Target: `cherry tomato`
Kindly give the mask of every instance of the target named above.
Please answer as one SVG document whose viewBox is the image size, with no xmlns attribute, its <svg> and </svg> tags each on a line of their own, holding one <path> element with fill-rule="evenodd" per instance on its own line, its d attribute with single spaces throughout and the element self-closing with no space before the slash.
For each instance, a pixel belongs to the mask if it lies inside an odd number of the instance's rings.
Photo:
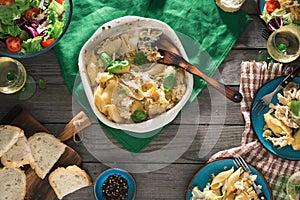
<svg viewBox="0 0 300 200">
<path fill-rule="evenodd" d="M 47 47 L 51 45 L 55 40 L 54 38 L 48 38 L 50 39 L 43 40 L 42 39 L 41 44 L 43 47 Z"/>
<path fill-rule="evenodd" d="M 7 38 L 6 41 L 6 46 L 8 49 L 10 51 L 14 53 L 20 51 L 21 49 L 21 41 L 19 37 L 18 37 L 11 36 Z"/>
<path fill-rule="evenodd" d="M 0 5 L 10 5 L 13 1 L 14 0 L 0 0 Z"/>
<path fill-rule="evenodd" d="M 63 0 L 56 0 L 56 2 L 59 2 L 57 3 L 63 4 Z M 52 0 L 49 1 L 52 2 Z"/>
<path fill-rule="evenodd" d="M 275 9 L 280 8 L 280 3 L 276 0 L 267 0 L 266 3 L 266 8 L 267 12 L 272 13 Z"/>
<path fill-rule="evenodd" d="M 27 10 L 26 10 L 25 14 L 25 18 L 28 20 L 32 20 L 33 18 L 37 17 L 37 16 L 40 12 L 38 8 L 31 8 Z"/>
</svg>

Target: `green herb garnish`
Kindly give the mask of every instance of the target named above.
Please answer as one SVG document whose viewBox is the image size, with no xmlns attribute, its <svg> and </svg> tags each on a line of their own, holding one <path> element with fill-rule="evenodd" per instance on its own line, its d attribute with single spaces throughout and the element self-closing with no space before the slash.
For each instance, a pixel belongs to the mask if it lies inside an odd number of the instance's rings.
<svg viewBox="0 0 300 200">
<path fill-rule="evenodd" d="M 38 87 L 41 89 L 45 89 L 47 86 L 46 81 L 42 79 L 41 78 L 38 82 Z"/>
<path fill-rule="evenodd" d="M 143 52 L 138 52 L 134 57 L 134 62 L 139 65 L 141 65 L 145 64 L 149 62 L 146 56 Z"/>
<path fill-rule="evenodd" d="M 107 67 L 111 65 L 112 64 L 112 60 L 110 56 L 104 51 L 101 51 L 99 54 L 101 60 L 104 64 L 105 67 Z"/>
<path fill-rule="evenodd" d="M 108 72 L 115 73 L 122 73 L 127 71 L 128 70 L 124 70 L 129 67 L 130 63 L 128 62 L 130 61 L 124 60 L 120 61 L 116 61 L 112 62 L 110 66 L 107 68 Z"/>
<path fill-rule="evenodd" d="M 140 110 L 135 110 L 132 116 L 132 120 L 136 123 L 138 123 L 142 121 L 146 120 L 147 116 L 147 115 L 144 111 Z"/>
<path fill-rule="evenodd" d="M 176 82 L 176 78 L 175 74 L 171 73 L 172 74 L 169 74 L 165 77 L 163 83 L 164 89 L 167 93 L 168 92 L 175 86 Z"/>
<path fill-rule="evenodd" d="M 291 100 L 290 105 L 290 110 L 294 118 L 299 119 L 300 119 L 300 102 L 296 100 Z"/>
</svg>

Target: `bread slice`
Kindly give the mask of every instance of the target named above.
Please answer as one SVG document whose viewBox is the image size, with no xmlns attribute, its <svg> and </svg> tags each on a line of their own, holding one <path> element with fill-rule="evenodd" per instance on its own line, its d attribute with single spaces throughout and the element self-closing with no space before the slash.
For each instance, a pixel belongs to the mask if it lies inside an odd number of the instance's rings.
<svg viewBox="0 0 300 200">
<path fill-rule="evenodd" d="M 242 6 L 244 4 L 245 0 L 216 0 L 216 4 L 223 10 L 226 12 L 235 12 L 239 10 Z"/>
<path fill-rule="evenodd" d="M 5 152 L 1 158 L 1 161 L 4 166 L 9 167 L 15 167 L 17 168 L 24 165 L 28 164 L 32 165 L 33 163 L 33 158 L 26 136 L 23 134 L 22 136 L 18 138 L 17 142 L 6 152 Z"/>
<path fill-rule="evenodd" d="M 23 130 L 15 126 L 7 125 L 0 125 L 0 157 L 14 145 L 17 141 L 20 136 L 24 135 L 24 134 Z"/>
<path fill-rule="evenodd" d="M 9 168 L 3 167 L 5 168 L 0 169 L 0 199 L 6 200 L 23 200 L 25 196 L 26 190 L 26 177 L 25 173 L 21 170 L 17 168 Z"/>
<path fill-rule="evenodd" d="M 53 135 L 48 133 L 43 132 L 39 132 L 28 138 L 28 142 L 34 159 L 33 166 L 37 175 L 42 179 L 44 179 L 51 169 L 61 156 L 64 153 L 66 145 L 64 144 L 58 139 Z"/>
<path fill-rule="evenodd" d="M 58 198 L 61 199 L 68 194 L 69 194 L 84 187 L 91 185 L 91 180 L 88 174 L 83 170 L 77 166 L 75 165 L 71 165 L 73 166 L 69 166 L 66 168 L 60 167 L 58 168 L 49 175 L 49 182 L 51 186 L 55 192 Z"/>
</svg>

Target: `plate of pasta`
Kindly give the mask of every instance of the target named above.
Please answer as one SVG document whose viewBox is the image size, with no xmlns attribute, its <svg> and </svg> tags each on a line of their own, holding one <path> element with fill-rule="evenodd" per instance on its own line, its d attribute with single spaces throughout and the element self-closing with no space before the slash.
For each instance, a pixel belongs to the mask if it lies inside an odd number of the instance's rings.
<svg viewBox="0 0 300 200">
<path fill-rule="evenodd" d="M 205 200 L 237 199 L 243 199 L 245 200 L 258 199 L 253 189 L 252 184 L 253 179 L 257 185 L 260 185 L 263 192 L 267 199 L 268 200 L 273 199 L 268 185 L 265 180 L 259 172 L 253 167 L 249 165 L 253 175 L 247 174 L 249 173 L 243 171 L 242 168 L 237 168 L 231 158 L 224 159 L 220 159 L 213 162 L 207 164 L 202 167 L 195 173 L 188 186 L 185 197 L 186 200 L 196 200 L 200 199 Z"/>
<path fill-rule="evenodd" d="M 292 111 L 292 107 L 300 101 L 300 78 L 298 76 L 284 88 L 274 95 L 270 105 L 258 115 L 252 110 L 251 113 L 251 120 L 252 126 L 259 140 L 264 146 L 267 149 L 272 153 L 283 158 L 291 160 L 300 160 L 300 121 L 299 116 L 295 116 Z M 257 93 L 253 102 L 253 106 L 262 96 L 269 93 L 275 89 L 280 83 L 283 79 L 283 77 L 280 77 L 269 82 L 264 85 Z"/>
</svg>

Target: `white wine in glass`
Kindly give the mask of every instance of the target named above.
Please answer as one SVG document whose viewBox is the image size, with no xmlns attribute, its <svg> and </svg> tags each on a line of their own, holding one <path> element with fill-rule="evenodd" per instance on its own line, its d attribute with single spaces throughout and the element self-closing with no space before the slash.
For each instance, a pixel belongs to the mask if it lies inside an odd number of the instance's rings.
<svg viewBox="0 0 300 200">
<path fill-rule="evenodd" d="M 32 77 L 27 75 L 26 70 L 22 63 L 17 60 L 13 59 L 9 57 L 0 57 L 0 93 L 9 94 L 13 94 L 17 99 L 21 100 L 25 100 L 30 98 L 35 93 L 36 89 L 36 84 L 33 78 Z"/>
<path fill-rule="evenodd" d="M 277 61 L 284 63 L 288 63 L 293 61 L 297 59 L 300 55 L 300 28 L 296 26 L 292 25 L 286 25 L 281 27 L 272 33 L 268 39 L 267 44 L 267 50 L 271 57 Z"/>
<path fill-rule="evenodd" d="M 290 200 L 299 200 L 300 198 L 300 172 L 297 172 L 295 173 L 289 178 L 287 183 L 286 186 L 286 192 Z"/>
<path fill-rule="evenodd" d="M 8 57 L 0 57 L 0 91 L 1 93 L 10 94 L 16 93 L 18 91 L 22 89 L 25 84 L 26 80 L 26 71 L 23 65 L 23 64 L 16 60 Z"/>
</svg>

